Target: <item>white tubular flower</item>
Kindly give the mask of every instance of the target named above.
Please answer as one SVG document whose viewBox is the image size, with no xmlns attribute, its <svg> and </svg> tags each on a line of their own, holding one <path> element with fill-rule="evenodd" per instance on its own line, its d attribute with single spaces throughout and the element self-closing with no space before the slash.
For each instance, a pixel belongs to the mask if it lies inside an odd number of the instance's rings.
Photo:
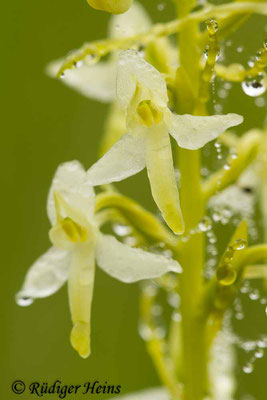
<svg viewBox="0 0 267 400">
<path fill-rule="evenodd" d="M 85 181 L 86 172 L 78 161 L 63 163 L 57 170 L 48 196 L 47 213 L 52 226 L 49 235 L 53 246 L 32 265 L 27 274 L 21 290 L 17 295 L 17 301 L 19 305 L 29 305 L 34 299 L 48 296 L 54 293 L 68 280 L 68 288 L 70 308 L 73 324 L 71 335 L 71 344 L 79 353 L 84 358 L 90 355 L 90 327 L 91 307 L 94 283 L 95 267 L 95 258 L 98 265 L 107 273 L 118 280 L 129 283 L 145 279 L 152 279 L 161 276 L 169 271 L 181 272 L 181 266 L 175 261 L 160 255 L 152 254 L 138 248 L 132 248 L 118 241 L 112 236 L 102 234 L 98 228 L 94 213 L 94 191 Z"/>
<path fill-rule="evenodd" d="M 107 61 L 101 61 L 96 64 L 92 64 L 92 60 L 82 62 L 77 64 L 77 68 L 71 69 L 65 72 L 62 82 L 77 91 L 84 96 L 90 98 L 106 103 L 113 101 L 116 97 L 116 85 L 117 65 L 118 53 L 116 52 L 111 54 Z M 137 2 L 135 2 L 127 12 L 121 15 L 113 16 L 110 19 L 108 34 L 109 38 L 122 38 L 128 36 L 133 36 L 147 31 L 151 27 L 151 22 L 149 17 L 142 5 Z M 48 75 L 55 78 L 64 60 L 60 59 L 52 62 L 48 65 L 47 70 Z"/>
<path fill-rule="evenodd" d="M 167 87 L 164 78 L 153 66 L 148 63 L 134 50 L 128 50 L 121 53 L 118 64 L 117 87 L 117 94 L 118 100 L 125 112 L 129 132 L 124 135 L 103 157 L 90 168 L 87 174 L 87 182 L 94 186 L 122 180 L 142 170 L 146 165 L 150 182 L 153 197 L 165 220 L 174 233 L 179 234 L 183 233 L 184 227 L 180 208 L 178 191 L 175 177 L 169 133 L 173 136 L 179 146 L 187 149 L 194 150 L 202 147 L 208 142 L 216 138 L 229 127 L 237 125 L 243 121 L 243 117 L 236 114 L 230 114 L 217 116 L 201 117 L 189 115 L 177 115 L 169 110 L 168 103 Z"/>
</svg>

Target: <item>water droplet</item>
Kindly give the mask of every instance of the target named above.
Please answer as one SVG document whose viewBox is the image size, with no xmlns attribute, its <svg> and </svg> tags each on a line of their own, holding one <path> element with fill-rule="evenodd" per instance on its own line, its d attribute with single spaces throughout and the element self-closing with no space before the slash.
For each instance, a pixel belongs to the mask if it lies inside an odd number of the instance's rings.
<svg viewBox="0 0 267 400">
<path fill-rule="evenodd" d="M 209 231 L 212 227 L 212 225 L 211 221 L 209 217 L 204 217 L 201 221 L 198 226 L 200 230 L 200 231 L 205 232 Z"/>
<path fill-rule="evenodd" d="M 252 363 L 250 362 L 249 362 L 243 366 L 243 372 L 247 374 L 249 374 L 253 372 L 254 367 Z"/>
<path fill-rule="evenodd" d="M 257 349 L 254 355 L 255 355 L 256 358 L 263 358 L 264 354 L 264 350 L 262 349 Z"/>
<path fill-rule="evenodd" d="M 258 107 L 264 107 L 265 105 L 265 99 L 262 97 L 257 97 L 259 98 L 255 98 L 255 105 Z"/>
<path fill-rule="evenodd" d="M 180 298 L 179 294 L 175 293 L 169 293 L 167 297 L 167 301 L 170 306 L 174 308 L 178 308 L 180 304 Z"/>
<path fill-rule="evenodd" d="M 223 167 L 225 170 L 229 170 L 231 167 L 227 162 Z"/>
<path fill-rule="evenodd" d="M 152 339 L 153 335 L 151 328 L 146 324 L 142 323 L 140 323 L 138 328 L 139 332 L 139 334 L 144 341 L 148 341 Z"/>
<path fill-rule="evenodd" d="M 26 296 L 25 296 L 18 294 L 16 297 L 16 303 L 20 306 L 24 307 L 29 306 L 34 302 L 34 299 L 30 297 Z"/>
<path fill-rule="evenodd" d="M 243 239 L 237 239 L 234 243 L 232 247 L 233 247 L 233 249 L 238 251 L 243 249 L 245 248 L 247 244 L 245 240 Z"/>
<path fill-rule="evenodd" d="M 81 60 L 77 60 L 79 61 L 75 62 L 75 67 L 78 69 L 82 67 L 83 65 L 83 61 Z"/>
<path fill-rule="evenodd" d="M 114 224 L 113 226 L 113 230 L 117 235 L 122 237 L 125 236 L 129 235 L 132 232 L 131 227 L 127 226 L 128 225 L 118 224 Z"/>
<path fill-rule="evenodd" d="M 218 96 L 222 99 L 224 99 L 228 97 L 228 91 L 224 89 L 220 89 L 219 91 L 218 89 Z"/>
<path fill-rule="evenodd" d="M 212 217 L 215 222 L 219 222 L 222 218 L 223 216 L 222 212 L 218 211 L 216 212 L 214 212 L 212 216 Z"/>
<path fill-rule="evenodd" d="M 244 318 L 244 314 L 241 312 L 239 312 L 235 314 L 235 318 L 238 320 L 243 320 Z"/>
<path fill-rule="evenodd" d="M 161 3 L 157 5 L 157 9 L 160 11 L 163 11 L 166 6 L 166 4 L 162 3 Z"/>
<path fill-rule="evenodd" d="M 249 298 L 254 301 L 259 299 L 260 295 L 258 289 L 253 289 L 249 294 Z"/>
<path fill-rule="evenodd" d="M 218 24 L 216 20 L 212 19 L 210 19 L 210 20 L 206 22 L 207 27 L 208 31 L 211 35 L 214 35 L 218 30 Z"/>
<path fill-rule="evenodd" d="M 263 349 L 267 348 L 267 337 L 263 335 L 257 342 L 257 344 L 258 348 Z"/>
<path fill-rule="evenodd" d="M 240 53 L 242 53 L 244 49 L 243 46 L 238 46 L 237 48 L 237 52 Z"/>
<path fill-rule="evenodd" d="M 174 312 L 172 315 L 172 320 L 176 322 L 180 322 L 182 319 L 181 314 L 177 312 Z"/>
<path fill-rule="evenodd" d="M 250 352 L 255 350 L 256 348 L 256 342 L 251 340 L 250 341 L 246 341 L 242 342 L 240 347 L 246 352 Z"/>
<path fill-rule="evenodd" d="M 64 72 L 62 72 L 60 76 L 61 79 L 65 79 L 66 76 Z"/>
<path fill-rule="evenodd" d="M 243 285 L 240 289 L 240 291 L 242 294 L 246 294 L 250 292 L 250 290 L 251 290 L 249 281 L 245 281 L 243 284 Z"/>
<path fill-rule="evenodd" d="M 158 317 L 162 315 L 162 311 L 163 311 L 161 306 L 158 304 L 154 304 L 151 310 L 151 314 L 155 317 Z"/>
<path fill-rule="evenodd" d="M 254 80 L 249 80 L 243 81 L 241 85 L 244 92 L 246 94 L 251 97 L 256 97 L 261 95 L 266 92 L 266 88 L 259 80 L 255 79 L 252 79 Z"/>
</svg>

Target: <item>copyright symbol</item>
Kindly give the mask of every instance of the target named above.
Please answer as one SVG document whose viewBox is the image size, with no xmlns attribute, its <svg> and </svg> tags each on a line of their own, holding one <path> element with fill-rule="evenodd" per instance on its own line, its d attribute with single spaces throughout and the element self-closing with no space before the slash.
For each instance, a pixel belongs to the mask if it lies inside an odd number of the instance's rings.
<svg viewBox="0 0 267 400">
<path fill-rule="evenodd" d="M 13 393 L 18 394 L 22 394 L 25 390 L 25 385 L 23 381 L 17 380 L 18 381 L 14 381 L 11 387 L 13 392 Z"/>
</svg>

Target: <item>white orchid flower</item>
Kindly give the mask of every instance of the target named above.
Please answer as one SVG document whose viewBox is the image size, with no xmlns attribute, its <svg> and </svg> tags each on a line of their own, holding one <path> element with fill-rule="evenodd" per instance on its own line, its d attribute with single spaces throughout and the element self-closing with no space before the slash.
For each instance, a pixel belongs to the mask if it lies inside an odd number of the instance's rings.
<svg viewBox="0 0 267 400">
<path fill-rule="evenodd" d="M 181 267 L 177 262 L 161 255 L 152 254 L 138 248 L 132 248 L 120 242 L 112 236 L 101 234 L 97 224 L 97 220 L 94 216 L 94 190 L 85 183 L 85 171 L 79 162 L 73 161 L 61 165 L 56 171 L 48 197 L 47 211 L 52 227 L 49 234 L 53 246 L 45 253 L 30 267 L 21 290 L 17 295 L 17 302 L 21 305 L 29 305 L 33 299 L 46 297 L 56 292 L 68 279 L 68 288 L 70 308 L 73 324 L 71 335 L 72 346 L 77 350 L 82 357 L 87 357 L 90 353 L 90 321 L 95 269 L 95 261 L 107 273 L 120 281 L 130 283 L 145 279 L 152 279 L 161 276 L 169 271 L 181 272 Z"/>
<path fill-rule="evenodd" d="M 65 72 L 62 82 L 74 89 L 86 97 L 94 99 L 106 103 L 113 101 L 116 97 L 116 84 L 117 66 L 118 52 L 113 52 L 106 61 L 101 61 L 96 64 L 92 64 L 91 60 L 83 62 L 81 66 L 77 63 L 77 68 L 71 69 Z M 137 2 L 135 2 L 127 12 L 121 15 L 112 16 L 109 23 L 108 34 L 109 38 L 122 38 L 128 36 L 132 36 L 146 32 L 150 28 L 151 24 L 150 18 L 142 5 Z M 64 60 L 60 59 L 52 62 L 48 65 L 47 70 L 48 75 L 55 78 Z"/>
<path fill-rule="evenodd" d="M 169 134 L 174 138 L 179 146 L 183 148 L 193 150 L 201 148 L 208 142 L 216 138 L 229 127 L 237 125 L 243 121 L 243 117 L 236 114 L 218 115 L 204 117 L 188 115 L 177 115 L 168 109 L 168 99 L 166 83 L 162 74 L 146 61 L 134 50 L 126 50 L 120 54 L 118 65 L 117 86 L 117 98 L 125 112 L 129 132 L 124 135 L 105 155 L 90 168 L 87 175 L 87 182 L 94 186 L 122 180 L 137 173 L 146 167 L 148 172 L 153 197 L 167 224 L 177 234 L 181 234 L 184 229 L 179 201 L 179 197 L 173 164 L 172 153 Z"/>
</svg>

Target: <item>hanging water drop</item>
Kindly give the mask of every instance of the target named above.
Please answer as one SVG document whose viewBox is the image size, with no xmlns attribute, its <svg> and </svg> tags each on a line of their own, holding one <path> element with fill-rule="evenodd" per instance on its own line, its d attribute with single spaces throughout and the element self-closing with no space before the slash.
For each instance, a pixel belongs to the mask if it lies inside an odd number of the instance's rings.
<svg viewBox="0 0 267 400">
<path fill-rule="evenodd" d="M 266 92 L 266 87 L 260 81 L 256 79 L 252 79 L 254 80 L 247 80 L 242 82 L 242 88 L 245 94 L 246 94 L 251 97 L 256 97 L 261 95 Z"/>
<path fill-rule="evenodd" d="M 30 297 L 26 296 L 25 296 L 18 294 L 16 297 L 16 303 L 20 306 L 24 307 L 29 306 L 34 302 L 34 299 Z"/>
<path fill-rule="evenodd" d="M 221 221 L 221 220 L 223 216 L 222 212 L 218 211 L 217 211 L 213 213 L 212 217 L 215 222 L 217 222 Z"/>
<path fill-rule="evenodd" d="M 205 232 L 209 231 L 212 227 L 212 224 L 210 218 L 206 216 L 207 217 L 204 217 L 201 221 L 198 226 L 200 230 L 200 231 Z"/>
<path fill-rule="evenodd" d="M 253 363 L 249 362 L 243 366 L 243 372 L 247 374 L 248 374 L 252 373 L 254 368 Z"/>
<path fill-rule="evenodd" d="M 262 349 L 257 349 L 254 355 L 255 355 L 256 358 L 263 358 L 264 354 L 264 350 Z"/>
</svg>

